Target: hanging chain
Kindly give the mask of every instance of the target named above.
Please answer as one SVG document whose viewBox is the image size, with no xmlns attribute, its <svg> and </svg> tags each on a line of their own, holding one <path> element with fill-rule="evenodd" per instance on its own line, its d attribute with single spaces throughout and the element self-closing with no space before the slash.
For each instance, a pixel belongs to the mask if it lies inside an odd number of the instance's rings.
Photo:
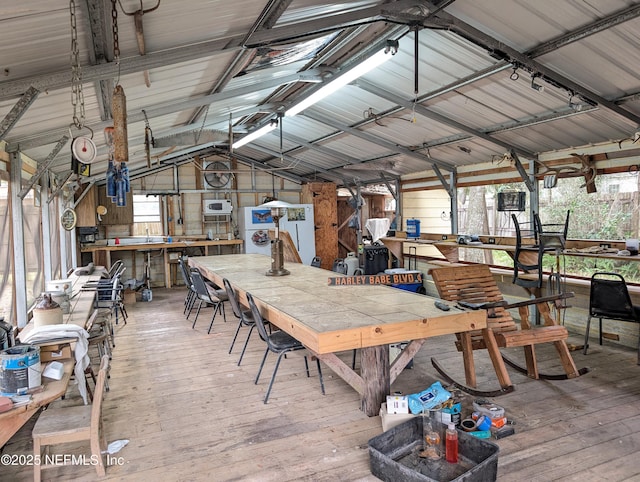
<svg viewBox="0 0 640 482">
<path fill-rule="evenodd" d="M 82 129 L 85 117 L 85 107 L 82 86 L 82 74 L 79 59 L 79 55 L 76 20 L 76 8 L 74 0 L 70 0 L 71 37 L 71 65 L 72 69 L 71 90 L 71 100 L 73 108 L 73 123 L 77 129 Z"/>
<path fill-rule="evenodd" d="M 114 61 L 118 69 L 116 81 L 116 85 L 118 85 L 120 80 L 120 72 L 121 67 L 120 62 L 120 51 L 118 33 L 118 24 L 117 20 L 118 14 L 116 0 L 111 0 L 112 6 L 111 12 L 112 20 L 113 49 L 114 51 Z"/>
<path fill-rule="evenodd" d="M 112 12 L 111 10 L 112 18 L 112 30 L 114 46 L 114 61 L 119 64 L 120 51 L 119 47 L 118 30 L 117 17 L 118 15 L 116 3 L 116 0 L 112 0 Z"/>
</svg>

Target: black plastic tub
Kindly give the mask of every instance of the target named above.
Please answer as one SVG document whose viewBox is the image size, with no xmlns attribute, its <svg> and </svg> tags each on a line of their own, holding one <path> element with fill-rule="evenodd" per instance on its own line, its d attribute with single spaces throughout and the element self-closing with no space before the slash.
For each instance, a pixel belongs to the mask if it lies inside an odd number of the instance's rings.
<svg viewBox="0 0 640 482">
<path fill-rule="evenodd" d="M 417 416 L 369 440 L 370 465 L 372 474 L 384 481 L 395 482 L 401 480 L 405 482 L 431 481 L 444 482 L 456 481 L 475 482 L 487 482 L 496 481 L 499 446 L 484 439 L 480 439 L 458 430 L 459 448 L 459 462 L 455 464 L 449 463 L 442 457 L 438 461 L 419 457 L 418 453 L 423 450 L 423 417 Z M 436 422 L 438 430 L 444 435 L 445 425 Z"/>
</svg>

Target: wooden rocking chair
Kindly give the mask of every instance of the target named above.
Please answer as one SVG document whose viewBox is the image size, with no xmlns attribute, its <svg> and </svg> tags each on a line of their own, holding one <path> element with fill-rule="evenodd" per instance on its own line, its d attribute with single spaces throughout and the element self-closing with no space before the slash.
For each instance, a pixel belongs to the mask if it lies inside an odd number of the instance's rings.
<svg viewBox="0 0 640 482">
<path fill-rule="evenodd" d="M 462 309 L 487 309 L 487 329 L 457 334 L 456 348 L 463 352 L 466 381 L 466 385 L 457 382 L 447 375 L 436 360 L 432 358 L 432 363 L 441 375 L 470 393 L 479 395 L 494 396 L 512 391 L 513 387 L 504 366 L 503 361 L 533 379 L 552 379 L 556 380 L 574 378 L 588 372 L 589 368 L 577 369 L 566 343 L 568 332 L 564 326 L 557 325 L 551 314 L 549 302 L 560 303 L 567 297 L 572 297 L 574 293 L 565 293 L 509 304 L 503 298 L 488 266 L 479 264 L 437 268 L 429 270 L 440 297 Z M 473 352 L 477 349 L 487 349 L 502 388 L 496 391 L 485 392 L 476 390 L 476 378 Z M 551 374 L 539 373 L 535 352 L 535 345 L 540 343 L 553 343 L 557 351 L 565 374 Z M 524 347 L 526 366 L 525 368 L 501 354 L 498 349 L 502 347 Z M 544 322 L 544 326 L 532 327 L 529 318 L 529 305 L 536 305 Z M 520 327 L 518 327 L 508 309 L 517 308 L 520 315 Z"/>
</svg>

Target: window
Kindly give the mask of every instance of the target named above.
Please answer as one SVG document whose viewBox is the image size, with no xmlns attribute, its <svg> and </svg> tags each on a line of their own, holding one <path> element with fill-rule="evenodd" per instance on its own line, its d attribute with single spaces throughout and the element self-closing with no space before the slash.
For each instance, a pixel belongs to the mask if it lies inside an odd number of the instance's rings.
<svg viewBox="0 0 640 482">
<path fill-rule="evenodd" d="M 584 177 L 558 179 L 557 188 L 540 190 L 540 215 L 542 223 L 554 223 L 563 222 L 566 212 L 570 210 L 568 233 L 568 239 L 580 239 L 620 241 L 631 238 L 636 239 L 640 237 L 639 227 L 640 215 L 638 204 L 638 174 L 620 173 L 616 174 L 599 175 L 595 178 L 597 192 L 589 194 L 584 186 Z M 628 282 L 640 282 L 640 263 L 607 259 L 594 259 L 565 256 L 562 269 L 567 273 L 588 277 L 596 271 L 612 271 L 623 275 Z M 549 263 L 545 259 L 545 267 Z"/>
<path fill-rule="evenodd" d="M 392 197 L 385 197 L 384 202 L 384 211 L 387 212 L 395 212 L 396 210 L 396 199 Z"/>
<path fill-rule="evenodd" d="M 9 190 L 8 177 L 7 173 L 0 171 L 0 267 L 0 302 L 0 316 L 4 316 L 6 322 L 13 323 L 12 296 L 13 298 L 13 259 L 10 240 L 10 231 L 11 221 L 9 209 Z"/>
<path fill-rule="evenodd" d="M 159 236 L 163 235 L 163 230 L 161 214 L 161 205 L 159 196 L 134 195 L 133 196 L 133 214 L 134 218 L 133 233 L 136 236 L 145 236 L 150 235 Z"/>
</svg>

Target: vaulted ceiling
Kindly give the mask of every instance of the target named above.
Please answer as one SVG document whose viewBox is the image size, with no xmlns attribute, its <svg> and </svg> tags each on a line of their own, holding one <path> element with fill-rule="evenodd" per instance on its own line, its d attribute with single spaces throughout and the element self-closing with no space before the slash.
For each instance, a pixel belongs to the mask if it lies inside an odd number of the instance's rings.
<svg viewBox="0 0 640 482">
<path fill-rule="evenodd" d="M 536 159 L 539 153 L 607 142 L 633 144 L 640 125 L 640 3 L 627 0 L 545 0 L 530 2 L 525 0 L 359 1 L 330 3 L 325 0 L 180 0 L 28 0 L 4 3 L 0 8 L 0 140 L 6 140 L 8 150 L 18 150 L 62 177 L 72 168 L 69 138 L 92 134 L 99 153 L 91 168 L 91 181 L 103 178 L 109 150 L 102 131 L 112 124 L 112 93 L 116 84 L 125 91 L 130 172 L 139 175 L 158 168 L 216 154 L 272 170 L 294 181 L 327 180 L 343 184 L 372 182 L 419 172 L 431 172 L 443 182 L 460 167 L 489 162 L 511 151 L 521 159 Z M 388 50 L 389 60 L 294 116 L 282 116 L 291 107 L 381 50 Z M 237 149 L 230 149 L 229 131 L 235 140 L 277 121 L 272 131 Z"/>
</svg>

